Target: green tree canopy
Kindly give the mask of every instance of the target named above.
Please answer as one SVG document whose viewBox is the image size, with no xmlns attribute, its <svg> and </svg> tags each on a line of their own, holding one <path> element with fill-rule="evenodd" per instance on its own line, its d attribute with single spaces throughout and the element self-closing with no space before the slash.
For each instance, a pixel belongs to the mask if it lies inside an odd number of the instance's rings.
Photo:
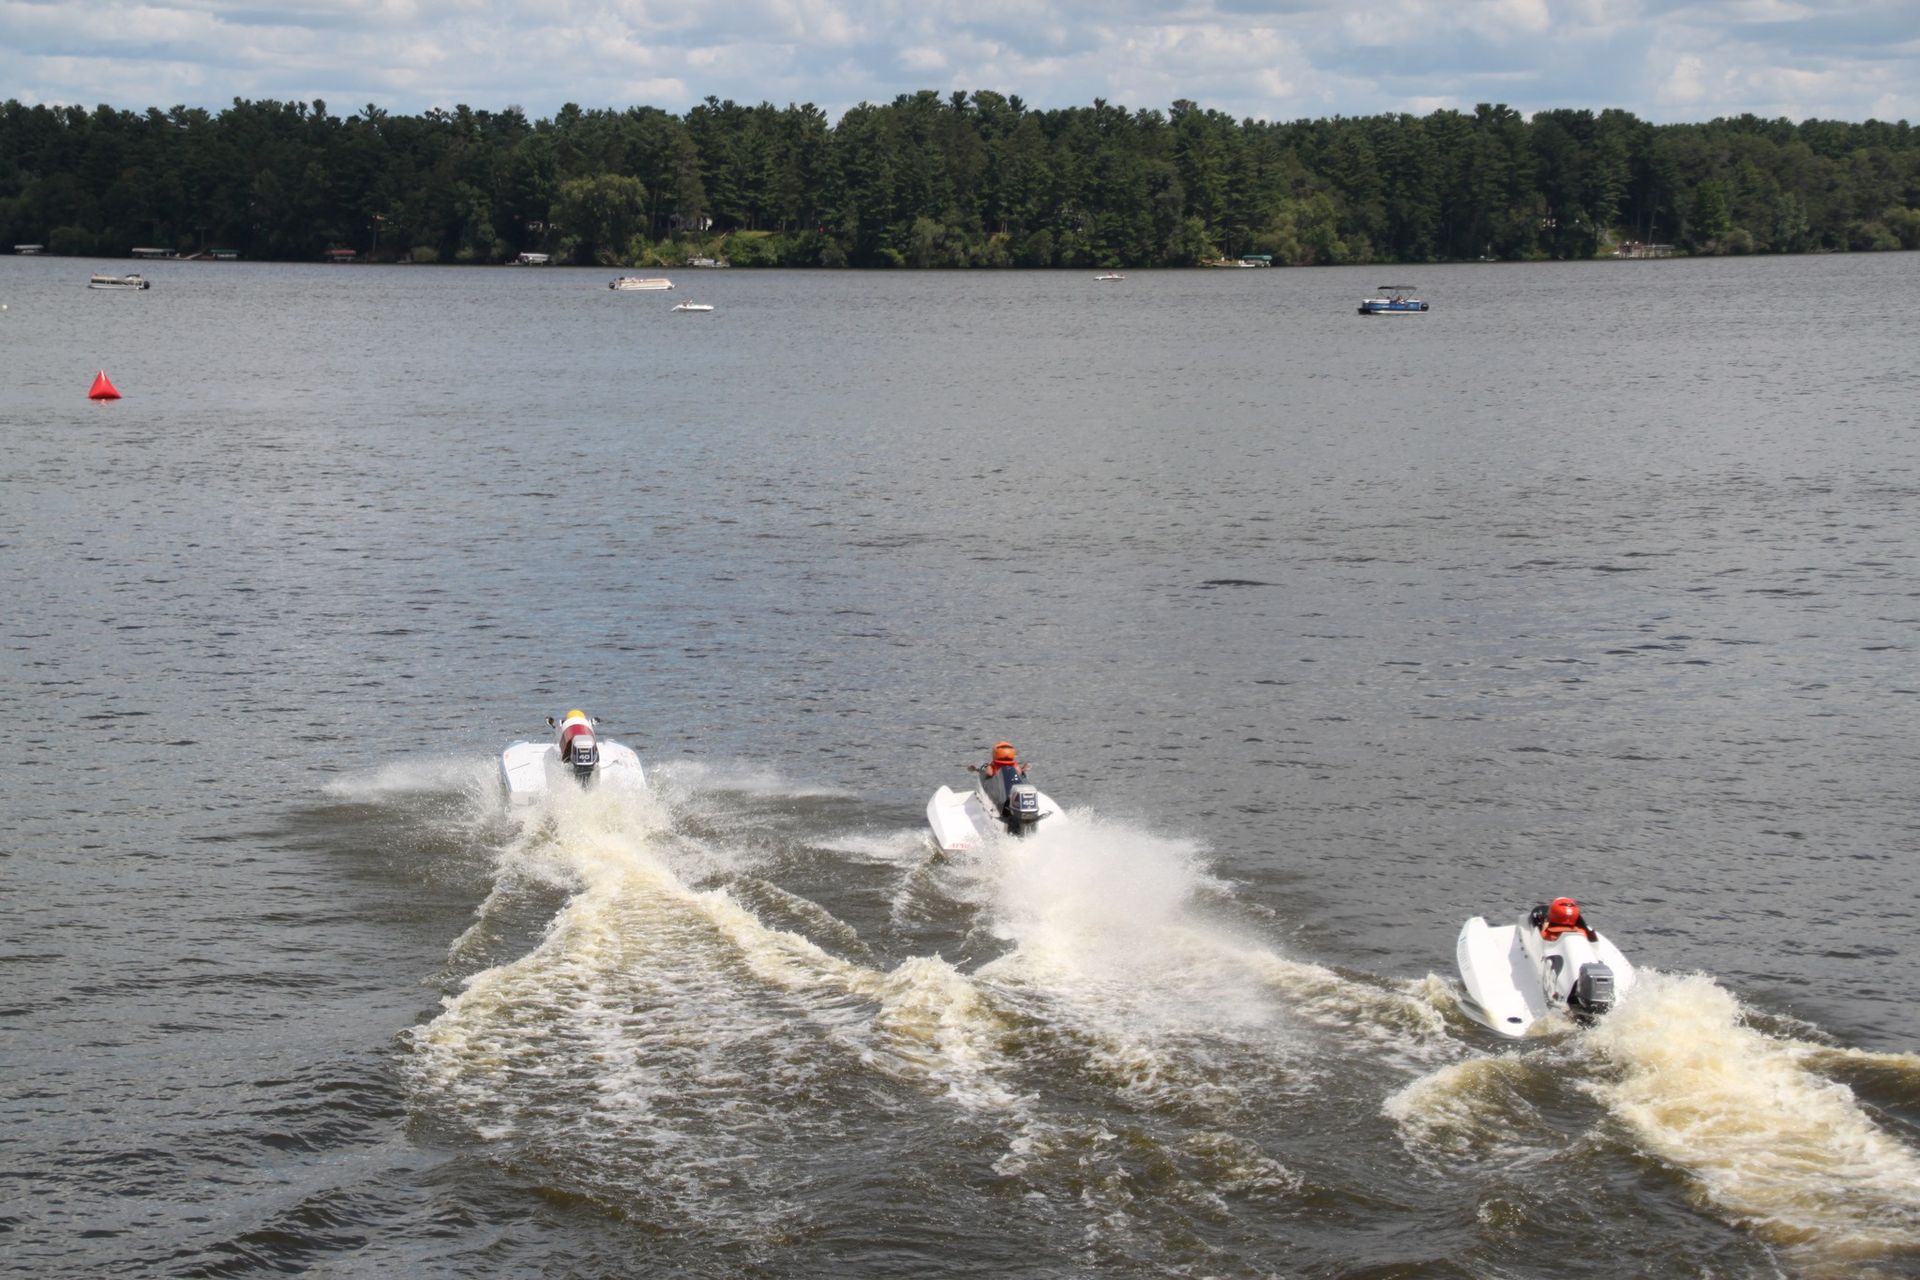
<svg viewBox="0 0 1920 1280">
<path fill-rule="evenodd" d="M 343 118 L 322 102 L 235 101 L 217 113 L 177 106 L 140 112 L 0 103 L 0 245 L 32 242 L 70 253 L 122 254 L 137 243 L 192 251 L 218 246 L 258 258 L 310 259 L 333 247 L 421 260 L 496 261 L 533 249 L 584 262 L 672 261 L 695 252 L 754 264 L 974 266 L 1175 265 L 1259 252 L 1285 264 L 1589 257 L 1635 242 L 1660 242 L 1690 253 L 1843 251 L 1915 247 L 1920 237 L 1920 136 L 1906 123 L 1739 118 L 1656 126 L 1623 111 L 1547 110 L 1528 118 L 1500 103 L 1459 111 L 1273 122 L 1234 118 L 1184 98 L 1163 111 L 1110 104 L 1036 111 L 1014 94 L 917 92 L 852 108 L 836 123 L 814 104 L 750 106 L 710 97 L 680 116 L 647 105 L 615 110 L 566 105 L 550 119 L 460 106 L 407 116 L 369 105 Z"/>
</svg>

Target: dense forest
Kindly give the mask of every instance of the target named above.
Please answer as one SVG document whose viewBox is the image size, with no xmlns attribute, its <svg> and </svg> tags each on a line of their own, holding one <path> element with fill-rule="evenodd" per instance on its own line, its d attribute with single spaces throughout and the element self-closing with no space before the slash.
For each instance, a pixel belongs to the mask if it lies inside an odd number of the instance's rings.
<svg viewBox="0 0 1920 1280">
<path fill-rule="evenodd" d="M 1035 111 L 1014 95 L 922 92 L 852 109 L 834 123 L 817 106 L 747 106 L 711 98 L 680 116 L 649 107 L 588 111 L 569 103 L 550 120 L 530 121 L 519 108 L 392 114 L 371 105 L 342 118 L 320 102 L 238 101 L 222 111 L 0 106 L 0 246 L 39 242 L 55 253 L 125 256 L 133 245 L 190 252 L 220 247 L 254 259 L 313 259 L 334 248 L 381 260 L 500 262 L 532 250 L 577 263 L 665 265 L 699 253 L 741 265 L 982 266 L 1183 265 L 1260 253 L 1286 264 L 1590 257 L 1653 242 L 1695 255 L 1920 248 L 1920 132 L 1903 123 L 1736 118 L 1701 124 L 1652 125 L 1625 111 L 1550 110 L 1527 117 L 1500 104 L 1459 111 L 1265 123 L 1177 102 L 1166 112 L 1109 105 Z"/>
</svg>

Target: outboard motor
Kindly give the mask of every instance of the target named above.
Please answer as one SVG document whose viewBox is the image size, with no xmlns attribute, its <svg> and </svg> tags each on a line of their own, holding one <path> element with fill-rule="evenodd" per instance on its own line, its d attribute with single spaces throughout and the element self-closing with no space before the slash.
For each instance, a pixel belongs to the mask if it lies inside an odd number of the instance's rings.
<svg viewBox="0 0 1920 1280">
<path fill-rule="evenodd" d="M 598 757 L 596 739 L 590 734 L 579 734 L 572 739 L 569 748 L 567 766 L 577 781 L 584 785 L 591 779 L 597 765 Z"/>
<path fill-rule="evenodd" d="M 1593 961 L 1582 966 L 1572 989 L 1568 994 L 1568 1004 L 1573 1011 L 1589 1016 L 1599 1015 L 1611 1009 L 1615 1000 L 1614 979 L 1611 969 L 1603 962 Z"/>
<path fill-rule="evenodd" d="M 1039 806 L 1039 793 L 1033 785 L 1022 782 L 1010 787 L 1004 811 L 1010 832 L 1017 836 L 1024 836 L 1035 830 L 1042 816 Z"/>
</svg>

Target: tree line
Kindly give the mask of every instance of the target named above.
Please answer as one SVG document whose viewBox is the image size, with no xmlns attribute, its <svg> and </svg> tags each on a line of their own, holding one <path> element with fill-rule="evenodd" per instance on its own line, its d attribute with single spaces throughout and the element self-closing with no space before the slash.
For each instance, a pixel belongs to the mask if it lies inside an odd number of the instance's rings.
<svg viewBox="0 0 1920 1280">
<path fill-rule="evenodd" d="M 1740 118 L 1657 126 L 1623 110 L 1548 110 L 1526 117 L 1509 107 L 1275 122 L 1236 118 L 1182 99 L 1165 111 L 1108 104 L 1037 111 L 1012 94 L 924 91 L 850 109 L 835 123 L 816 105 L 746 106 L 710 97 L 681 116 L 651 107 L 587 110 L 569 103 L 548 120 L 463 106 L 398 116 L 371 105 L 343 118 L 314 103 L 235 99 L 225 110 L 0 106 L 0 246 L 38 242 L 54 253 L 123 256 L 135 245 L 190 252 L 219 247 L 256 259 L 311 260 L 342 247 L 377 260 L 501 262 L 530 251 L 577 263 L 667 266 L 699 253 L 741 265 L 990 266 L 1182 265 L 1260 254 L 1286 265 L 1585 258 L 1652 243 L 1699 255 L 1920 248 L 1920 133 L 1901 123 Z"/>
</svg>

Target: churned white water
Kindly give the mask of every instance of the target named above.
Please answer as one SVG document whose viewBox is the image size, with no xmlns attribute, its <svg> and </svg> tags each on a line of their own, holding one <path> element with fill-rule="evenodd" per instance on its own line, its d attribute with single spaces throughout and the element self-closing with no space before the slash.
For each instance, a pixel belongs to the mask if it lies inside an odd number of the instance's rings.
<svg viewBox="0 0 1920 1280">
<path fill-rule="evenodd" d="M 1616 1143 L 1683 1180 L 1704 1210 L 1752 1231 L 1778 1248 L 1794 1270 L 1817 1276 L 1897 1275 L 1920 1246 L 1920 1154 L 1902 1129 L 1892 1128 L 1844 1084 L 1821 1073 L 1821 1063 L 1845 1063 L 1852 1055 L 1756 1030 L 1734 996 L 1706 975 L 1673 975 L 1642 969 L 1636 986 L 1611 1013 L 1584 1030 L 1570 1027 L 1499 1054 L 1472 1053 L 1419 1077 L 1388 1097 L 1383 1108 L 1413 1155 L 1440 1165 L 1495 1164 L 1515 1170 L 1544 1167 Z M 1569 1095 L 1593 1097 L 1604 1109 L 1582 1117 L 1584 1132 L 1571 1144 L 1548 1111 L 1569 1108 Z M 1920 1075 L 1920 1055 L 1863 1055 L 1877 1068 Z"/>
<path fill-rule="evenodd" d="M 1596 1092 L 1646 1151 L 1685 1175 L 1713 1211 L 1731 1216 L 1780 1246 L 1810 1272 L 1834 1277 L 1867 1273 L 1878 1261 L 1908 1259 L 1920 1246 L 1920 1158 L 1906 1133 L 1894 1132 L 1862 1106 L 1851 1089 L 1810 1069 L 1803 1046 L 1776 1040 L 1746 1025 L 1737 1000 L 1709 977 L 1652 973 L 1622 1006 L 1589 1033 L 1594 1048 L 1616 1069 L 1596 1082 Z M 1920 1072 L 1920 1057 L 1907 1056 L 1906 1070 Z"/>
</svg>

